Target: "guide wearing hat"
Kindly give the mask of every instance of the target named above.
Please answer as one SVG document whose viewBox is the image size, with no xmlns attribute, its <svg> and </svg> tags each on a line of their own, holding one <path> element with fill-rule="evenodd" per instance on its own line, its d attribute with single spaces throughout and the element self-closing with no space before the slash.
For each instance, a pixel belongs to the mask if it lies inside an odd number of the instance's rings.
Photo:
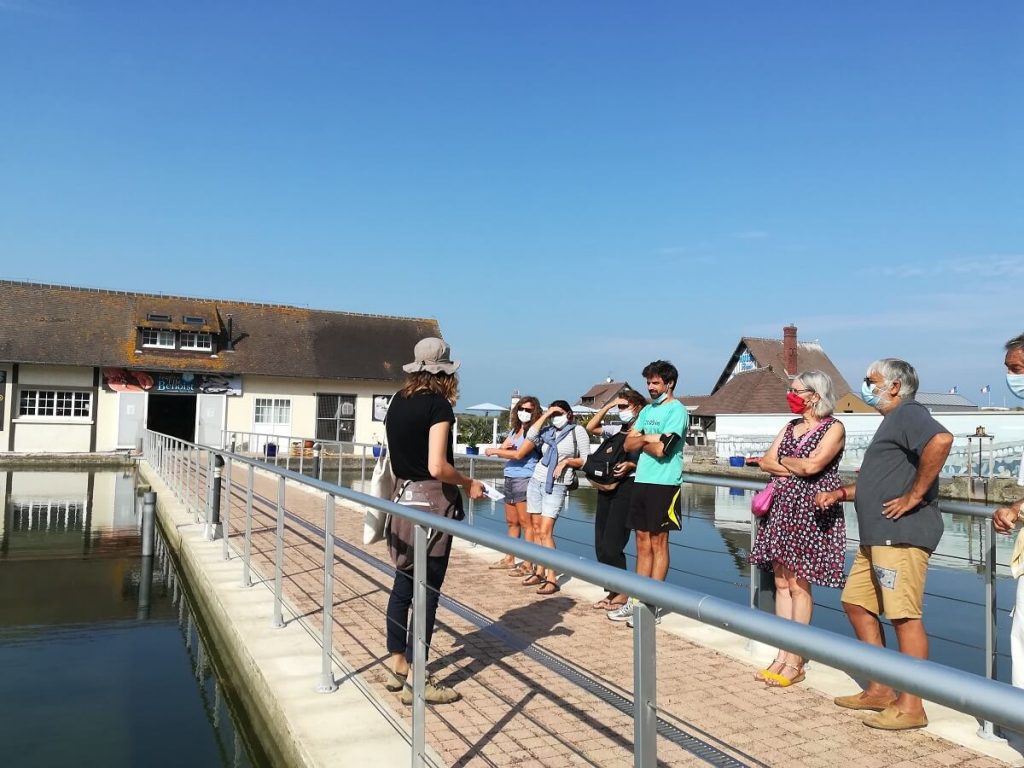
<svg viewBox="0 0 1024 768">
<path fill-rule="evenodd" d="M 425 372 L 436 374 L 453 374 L 460 366 L 460 361 L 451 361 L 449 345 L 439 338 L 429 337 L 418 342 L 414 348 L 414 362 L 403 365 L 403 370 L 408 373 Z"/>
</svg>

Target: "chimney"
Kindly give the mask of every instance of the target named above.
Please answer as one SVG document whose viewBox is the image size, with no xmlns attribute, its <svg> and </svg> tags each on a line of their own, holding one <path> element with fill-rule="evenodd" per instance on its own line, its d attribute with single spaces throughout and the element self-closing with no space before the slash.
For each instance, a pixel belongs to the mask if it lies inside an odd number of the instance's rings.
<svg viewBox="0 0 1024 768">
<path fill-rule="evenodd" d="M 786 373 L 791 377 L 795 377 L 798 373 L 797 348 L 797 327 L 791 324 L 783 328 L 784 358 L 784 365 Z"/>
</svg>

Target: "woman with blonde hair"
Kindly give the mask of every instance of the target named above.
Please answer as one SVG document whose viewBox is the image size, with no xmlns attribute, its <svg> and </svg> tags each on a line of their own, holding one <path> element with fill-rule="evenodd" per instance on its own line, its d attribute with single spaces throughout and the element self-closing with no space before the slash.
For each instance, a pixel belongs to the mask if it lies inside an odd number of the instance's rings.
<svg viewBox="0 0 1024 768">
<path fill-rule="evenodd" d="M 391 465 L 397 480 L 397 503 L 416 507 L 446 518 L 461 520 L 464 516 L 460 486 L 472 500 L 484 495 L 482 484 L 459 473 L 454 466 L 453 444 L 454 404 L 458 396 L 457 361 L 451 361 L 449 346 L 439 338 L 426 338 L 415 345 L 413 362 L 402 367 L 408 374 L 404 385 L 391 401 L 385 423 Z M 391 656 L 386 687 L 393 692 L 401 691 L 403 704 L 412 704 L 412 691 L 406 684 L 413 651 L 409 614 L 413 596 L 414 524 L 391 515 L 386 528 L 386 540 L 396 572 L 386 614 L 387 649 Z M 426 643 L 429 648 L 441 588 L 446 574 L 452 543 L 451 535 L 432 530 L 427 543 L 426 592 Z M 455 690 L 427 677 L 424 699 L 431 704 L 449 703 L 461 697 Z"/>
<path fill-rule="evenodd" d="M 487 448 L 484 455 L 500 457 L 507 460 L 504 469 L 504 506 L 509 538 L 518 539 L 521 532 L 526 541 L 533 542 L 533 528 L 527 508 L 526 497 L 527 486 L 541 454 L 532 444 L 526 445 L 526 433 L 539 417 L 542 409 L 539 400 L 533 396 L 523 396 L 518 400 L 510 413 L 509 433 L 500 447 Z M 491 569 L 511 569 L 509 575 L 522 577 L 532 572 L 532 565 L 526 561 L 516 567 L 513 555 L 508 555 L 490 566 Z"/>
<path fill-rule="evenodd" d="M 842 423 L 832 416 L 836 400 L 830 376 L 820 371 L 806 371 L 793 380 L 787 392 L 789 409 L 799 417 L 789 422 L 778 434 L 761 461 L 761 469 L 773 476 L 774 490 L 771 508 L 760 524 L 749 559 L 752 564 L 773 572 L 776 590 L 776 615 L 804 624 L 810 623 L 813 607 L 811 584 L 841 588 L 844 583 L 846 536 L 842 503 L 819 510 L 815 502 L 816 493 L 842 488 L 838 467 L 845 444 L 845 431 Z M 797 654 L 780 649 L 772 664 L 757 673 L 756 678 L 770 686 L 786 687 L 804 680 L 804 660 Z"/>
</svg>

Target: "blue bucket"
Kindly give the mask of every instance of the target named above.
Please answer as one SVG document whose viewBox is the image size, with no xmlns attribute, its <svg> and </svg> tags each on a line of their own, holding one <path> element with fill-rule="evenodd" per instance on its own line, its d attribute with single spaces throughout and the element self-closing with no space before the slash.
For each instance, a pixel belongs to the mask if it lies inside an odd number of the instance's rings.
<svg viewBox="0 0 1024 768">
<path fill-rule="evenodd" d="M 729 465 L 732 467 L 743 467 L 745 464 L 745 457 L 741 456 L 733 456 L 729 458 Z"/>
</svg>

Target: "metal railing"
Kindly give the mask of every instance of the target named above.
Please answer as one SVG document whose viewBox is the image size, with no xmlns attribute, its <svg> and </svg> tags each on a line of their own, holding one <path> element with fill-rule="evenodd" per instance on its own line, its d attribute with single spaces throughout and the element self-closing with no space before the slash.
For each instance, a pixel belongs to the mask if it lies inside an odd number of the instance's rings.
<svg viewBox="0 0 1024 768">
<path fill-rule="evenodd" d="M 242 554 L 245 586 L 250 586 L 252 485 L 256 468 L 277 478 L 273 626 L 283 625 L 282 592 L 285 484 L 289 481 L 325 494 L 324 548 L 322 661 L 319 690 L 335 690 L 331 664 L 333 612 L 334 515 L 336 498 L 379 509 L 412 523 L 415 529 L 412 692 L 412 766 L 422 766 L 425 760 L 425 615 L 427 530 L 439 532 L 524 559 L 636 599 L 633 634 L 634 662 L 634 765 L 651 768 L 656 764 L 657 707 L 655 610 L 670 611 L 747 638 L 789 650 L 844 671 L 855 677 L 872 679 L 982 719 L 1024 731 L 1024 692 L 1004 683 L 864 643 L 849 636 L 790 621 L 733 602 L 644 577 L 562 552 L 513 539 L 410 507 L 403 506 L 237 454 L 201 446 L 147 431 L 144 443 L 144 459 L 159 473 L 182 503 L 193 508 L 197 521 L 211 518 L 196 500 L 204 497 L 212 502 L 213 454 L 223 456 L 226 481 L 230 484 L 234 465 L 249 468 Z M 955 503 L 944 505 L 947 511 L 983 515 L 977 508 Z M 738 487 L 760 487 L 757 483 L 736 481 Z M 711 483 L 710 478 L 688 476 L 687 480 Z M 228 531 L 228 515 L 223 515 L 224 531 Z"/>
</svg>

